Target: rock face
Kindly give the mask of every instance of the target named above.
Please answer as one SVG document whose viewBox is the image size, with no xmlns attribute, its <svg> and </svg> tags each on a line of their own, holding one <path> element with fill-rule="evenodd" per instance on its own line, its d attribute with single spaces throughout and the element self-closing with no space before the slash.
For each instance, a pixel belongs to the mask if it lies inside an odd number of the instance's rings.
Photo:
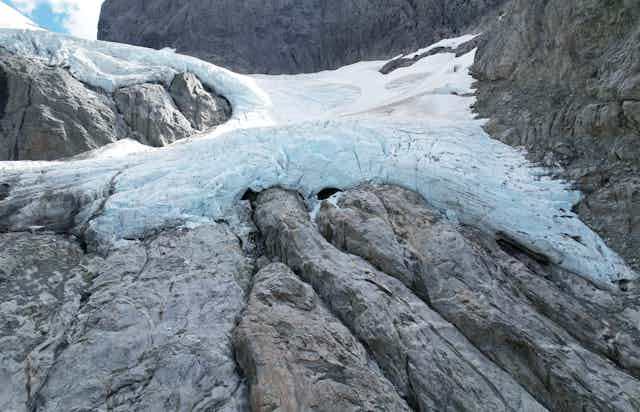
<svg viewBox="0 0 640 412">
<path fill-rule="evenodd" d="M 321 232 L 339 248 L 367 259 L 379 268 L 401 280 L 447 320 L 453 324 L 480 350 L 507 371 L 551 410 L 579 410 L 593 405 L 604 411 L 616 404 L 623 410 L 632 410 L 638 406 L 636 399 L 640 394 L 640 382 L 628 375 L 640 376 L 640 338 L 634 317 L 625 315 L 625 305 L 637 306 L 637 296 L 627 299 L 624 293 L 614 297 L 578 281 L 563 283 L 564 291 L 553 282 L 544 279 L 545 271 L 534 272 L 505 252 L 493 241 L 473 232 L 459 230 L 412 192 L 395 187 L 368 187 L 347 192 L 335 205 L 325 201 L 317 218 Z M 566 376 L 580 376 L 587 367 L 590 374 L 579 380 L 567 380 Z M 576 322 L 584 323 L 584 328 L 575 328 Z M 563 273 L 562 278 L 572 278 L 571 274 Z"/>
<path fill-rule="evenodd" d="M 303 282 L 284 264 L 273 264 L 263 269 L 255 276 L 253 289 L 241 322 L 236 330 L 236 349 L 241 367 L 249 377 L 251 409 L 255 411 L 390 411 L 406 411 L 410 410 L 379 370 L 371 364 L 367 351 L 342 323 L 332 315 L 309 285 Z"/>
<path fill-rule="evenodd" d="M 125 121 L 131 128 L 137 139 L 147 145 L 159 147 L 172 143 L 193 133 L 191 125 L 178 109 L 165 88 L 158 84 L 143 84 L 123 88 L 116 91 L 114 96 L 118 109 L 123 115 Z"/>
<path fill-rule="evenodd" d="M 419 48 L 445 37 L 450 37 L 479 22 L 484 15 L 495 15 L 506 0 L 416 0 L 341 0 L 337 1 L 315 0 L 296 1 L 232 0 L 163 0 L 151 2 L 140 0 L 108 0 L 103 3 L 99 25 L 99 39 L 157 48 L 172 47 L 182 53 L 192 55 L 239 72 L 280 73 L 310 72 L 335 68 L 359 61 L 386 58 Z"/>
<path fill-rule="evenodd" d="M 140 84 L 119 89 L 112 95 L 101 90 L 91 88 L 76 79 L 63 67 L 47 66 L 39 60 L 16 56 L 0 49 L 0 160 L 52 160 L 73 156 L 125 138 L 132 138 L 150 146 L 161 146 L 172 143 L 200 131 L 205 131 L 227 121 L 231 115 L 230 103 L 224 98 L 206 90 L 198 78 L 191 74 L 185 73 L 176 75 L 171 87 L 171 93 L 161 84 Z"/>
<path fill-rule="evenodd" d="M 253 216 L 248 201 L 241 201 L 233 218 L 192 228 L 161 228 L 139 240 L 125 240 L 95 248 L 101 255 L 84 251 L 90 231 L 78 231 L 78 238 L 48 233 L 0 233 L 0 362 L 0 409 L 15 411 L 99 410 L 332 411 L 407 411 L 411 410 L 512 411 L 582 410 L 631 412 L 640 409 L 640 287 L 628 282 L 617 291 L 599 290 L 583 278 L 559 269 L 511 241 L 493 237 L 453 223 L 415 193 L 398 187 L 367 185 L 341 192 L 321 202 L 315 224 L 301 195 L 277 187 L 252 196 Z M 61 232 L 76 205 L 69 202 L 58 204 Z"/>
<path fill-rule="evenodd" d="M 5 383 L 0 391 L 0 409 L 10 411 L 108 410 L 117 411 L 142 410 L 198 410 L 245 411 L 246 389 L 236 369 L 231 341 L 232 330 L 242 307 L 252 272 L 252 261 L 243 254 L 236 237 L 224 224 L 203 227 L 193 230 L 167 230 L 142 242 L 131 242 L 120 249 L 113 250 L 104 258 L 85 256 L 75 242 L 55 235 L 0 234 L 2 317 L 0 325 L 0 375 Z"/>
<path fill-rule="evenodd" d="M 35 60 L 14 56 L 0 49 L 0 160 L 50 160 L 70 156 L 114 142 L 126 135 L 126 125 L 119 120 L 115 106 L 107 94 L 89 89 L 70 75 L 66 70 L 56 67 L 49 67 Z"/>
<path fill-rule="evenodd" d="M 297 194 L 276 189 L 264 192 L 258 197 L 255 217 L 258 227 L 265 237 L 266 250 L 290 266 L 304 281 L 308 282 L 336 315 L 369 350 L 385 374 L 412 408 L 418 410 L 474 410 L 493 411 L 522 410 L 545 410 L 510 376 L 494 364 L 477 349 L 451 324 L 442 318 L 400 281 L 376 269 L 363 259 L 343 253 L 328 243 L 312 224 L 305 206 Z"/>
<path fill-rule="evenodd" d="M 175 76 L 169 90 L 172 98 L 179 109 L 185 116 L 190 123 L 192 127 L 198 130 L 206 130 L 226 122 L 231 115 L 231 106 L 228 100 L 214 92 L 208 92 L 197 77 L 191 73 L 182 73 Z"/>
<path fill-rule="evenodd" d="M 566 169 L 561 175 L 573 182 L 586 195 L 576 209 L 583 220 L 594 229 L 635 268 L 640 268 L 640 144 L 639 110 L 640 90 L 640 6 L 637 2 L 581 0 L 569 2 L 558 0 L 538 2 L 515 0 L 504 16 L 486 35 L 478 51 L 473 72 L 478 81 L 478 101 L 475 108 L 482 117 L 491 118 L 486 130 L 493 136 L 509 144 L 526 147 L 532 159 L 551 166 L 560 165 Z"/>
</svg>

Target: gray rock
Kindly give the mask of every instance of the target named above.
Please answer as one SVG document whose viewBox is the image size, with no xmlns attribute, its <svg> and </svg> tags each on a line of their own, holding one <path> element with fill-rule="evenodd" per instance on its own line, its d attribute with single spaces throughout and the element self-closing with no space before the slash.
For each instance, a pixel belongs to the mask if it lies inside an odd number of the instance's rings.
<svg viewBox="0 0 640 412">
<path fill-rule="evenodd" d="M 74 78 L 65 70 L 59 67 L 49 67 L 36 60 L 14 56 L 0 49 L 0 160 L 51 160 L 70 156 L 114 142 L 126 135 L 126 127 L 119 119 L 114 104 L 105 93 L 90 89 Z"/>
<path fill-rule="evenodd" d="M 49 235 L 1 235 L 0 261 L 5 282 L 0 283 L 0 290 L 3 312 L 11 315 L 2 321 L 1 347 L 3 387 L 0 393 L 2 410 L 21 411 L 96 410 L 100 411 L 161 410 L 191 411 L 195 410 L 246 411 L 246 387 L 237 372 L 231 341 L 235 320 L 242 308 L 253 268 L 252 261 L 243 255 L 238 240 L 226 225 L 220 224 L 189 230 L 167 230 L 142 242 L 128 242 L 113 250 L 104 258 L 92 257 L 82 264 L 77 263 L 82 254 L 76 245 Z"/>
<path fill-rule="evenodd" d="M 63 338 L 81 304 L 83 294 L 88 286 L 90 277 L 81 264 L 85 254 L 74 239 L 49 233 L 36 234 L 24 233 L 0 234 L 0 376 L 3 383 L 0 387 L 0 411 L 25 411 L 34 400 L 35 390 L 46 378 L 46 372 L 55 360 L 56 352 L 64 346 Z"/>
<path fill-rule="evenodd" d="M 168 91 L 160 84 L 142 84 L 120 89 L 114 95 L 91 88 L 76 79 L 63 67 L 49 66 L 38 60 L 14 55 L 0 48 L 0 160 L 52 160 L 74 156 L 124 138 L 132 138 L 151 146 L 162 146 L 194 134 L 194 129 L 204 131 L 227 121 L 231 114 L 230 104 L 225 98 L 205 89 L 197 78 L 190 74 L 177 74 L 172 86 L 172 94 L 184 114 L 178 108 Z"/>
<path fill-rule="evenodd" d="M 190 73 L 182 73 L 175 76 L 169 90 L 170 94 L 178 108 L 184 115 L 190 123 L 193 128 L 202 131 L 206 130 L 219 125 L 227 121 L 231 115 L 231 107 L 229 101 L 214 92 L 207 91 L 197 77 Z"/>
<path fill-rule="evenodd" d="M 623 314 L 626 308 L 640 308 L 640 295 L 629 299 L 622 293 L 618 296 L 582 286 L 581 292 L 591 293 L 589 298 L 561 290 L 555 282 L 546 281 L 515 260 L 487 238 L 481 241 L 481 235 L 468 231 L 464 235 L 415 193 L 396 187 L 365 187 L 346 192 L 336 206 L 324 201 L 318 216 L 318 226 L 325 236 L 343 250 L 363 257 L 375 265 L 400 279 L 422 297 L 447 320 L 457 326 L 480 350 L 508 372 L 551 410 L 633 410 L 640 407 L 640 382 L 629 375 L 640 376 L 640 328 L 633 316 Z M 573 274 L 563 273 L 565 284 L 583 284 Z"/>
<path fill-rule="evenodd" d="M 597 0 L 552 0 L 541 2 L 514 0 L 503 17 L 486 33 L 477 53 L 472 73 L 479 80 L 476 85 L 478 100 L 475 108 L 481 117 L 490 118 L 486 131 L 507 144 L 525 147 L 531 159 L 551 167 L 565 167 L 558 176 L 576 183 L 577 188 L 586 194 L 577 209 L 582 219 L 594 229 L 636 269 L 640 269 L 640 224 L 640 187 L 637 183 L 640 172 L 640 132 L 636 102 L 640 99 L 640 50 L 637 46 L 640 38 L 640 3 L 628 1 L 612 1 L 605 4 Z"/>
<path fill-rule="evenodd" d="M 357 61 L 390 58 L 402 52 L 413 51 L 443 38 L 458 34 L 468 27 L 477 25 L 486 15 L 495 16 L 506 0 L 345 0 L 329 2 L 325 0 L 240 0 L 157 0 L 151 3 L 143 0 L 108 0 L 103 3 L 99 25 L 98 39 L 156 48 L 171 47 L 184 54 L 188 54 L 240 72 L 281 73 L 310 72 L 340 67 Z"/>
<path fill-rule="evenodd" d="M 372 367 L 366 350 L 344 325 L 330 313 L 310 286 L 299 280 L 287 266 L 282 264 L 273 264 L 264 268 L 255 276 L 253 290 L 241 321 L 236 330 L 235 346 L 238 360 L 249 379 L 251 410 L 255 412 L 264 411 L 410 411 L 408 407 L 395 391 L 393 387 L 376 368 Z"/>
<path fill-rule="evenodd" d="M 622 106 L 624 114 L 633 127 L 640 133 L 640 101 L 625 101 Z"/>
<path fill-rule="evenodd" d="M 419 410 L 472 410 L 476 411 L 545 410 L 513 378 L 483 355 L 452 325 L 431 309 L 398 280 L 378 270 L 360 258 L 340 252 L 324 239 L 310 221 L 308 212 L 297 194 L 273 188 L 259 195 L 255 215 L 257 225 L 264 236 L 266 251 L 286 263 L 304 280 L 312 285 L 318 295 L 328 304 L 330 309 L 369 350 L 385 374 L 412 408 Z"/>
<path fill-rule="evenodd" d="M 118 109 L 123 115 L 125 121 L 131 128 L 137 140 L 145 144 L 157 147 L 164 146 L 189 136 L 194 133 L 190 123 L 175 105 L 167 90 L 161 84 L 142 84 L 122 88 L 115 91 L 114 96 Z"/>
</svg>

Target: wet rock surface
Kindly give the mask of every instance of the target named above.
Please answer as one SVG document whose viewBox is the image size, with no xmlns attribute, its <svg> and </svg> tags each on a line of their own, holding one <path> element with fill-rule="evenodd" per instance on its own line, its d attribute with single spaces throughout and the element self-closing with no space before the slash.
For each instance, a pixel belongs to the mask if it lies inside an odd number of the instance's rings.
<svg viewBox="0 0 640 412">
<path fill-rule="evenodd" d="M 95 410 L 334 411 L 392 410 L 531 411 L 557 410 L 632 411 L 640 409 L 640 291 L 636 283 L 626 282 L 615 291 L 599 289 L 583 278 L 568 273 L 509 242 L 454 223 L 413 192 L 394 186 L 366 185 L 344 191 L 326 190 L 314 223 L 301 195 L 277 187 L 249 197 L 254 211 L 242 200 L 234 218 L 192 228 L 163 228 L 138 240 L 123 240 L 97 248 L 99 256 L 83 249 L 90 231 L 77 231 L 79 238 L 50 233 L 0 233 L 0 305 L 4 315 L 0 321 L 0 374 L 8 384 L 0 390 L 0 409 L 20 411 Z"/>
<path fill-rule="evenodd" d="M 551 167 L 563 166 L 559 176 L 573 182 L 585 195 L 576 209 L 582 219 L 595 230 L 636 269 L 640 268 L 640 153 L 637 102 L 640 98 L 640 51 L 638 47 L 640 36 L 640 5 L 633 2 L 584 0 L 569 2 L 558 0 L 539 2 L 514 0 L 502 18 L 486 33 L 477 53 L 473 73 L 478 81 L 476 110 L 480 116 L 490 119 L 485 129 L 494 137 L 510 145 L 526 147 L 531 159 Z"/>
<path fill-rule="evenodd" d="M 333 69 L 359 61 L 391 58 L 399 53 L 412 51 L 446 37 L 452 37 L 467 28 L 476 25 L 486 16 L 496 16 L 505 0 L 411 0 L 344 0 L 328 2 L 324 0 L 287 1 L 241 0 L 193 0 L 189 1 L 167 0 L 156 1 L 106 0 L 102 7 L 98 35 L 99 39 L 157 48 L 169 47 L 239 72 L 272 74 L 310 72 Z"/>
<path fill-rule="evenodd" d="M 170 90 L 160 84 L 139 84 L 116 90 L 113 95 L 102 90 L 89 87 L 73 77 L 65 68 L 47 65 L 39 60 L 16 56 L 0 48 L 0 160 L 52 160 L 69 157 L 97 148 L 124 138 L 131 138 L 152 146 L 163 146 L 226 122 L 231 115 L 231 108 L 228 101 L 215 93 L 206 90 L 198 78 L 191 74 L 185 73 L 176 75 Z"/>
</svg>

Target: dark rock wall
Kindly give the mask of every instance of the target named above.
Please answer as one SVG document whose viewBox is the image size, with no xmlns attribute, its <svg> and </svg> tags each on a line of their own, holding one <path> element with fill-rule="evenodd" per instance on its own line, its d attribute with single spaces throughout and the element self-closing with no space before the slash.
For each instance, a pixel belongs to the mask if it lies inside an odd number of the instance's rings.
<svg viewBox="0 0 640 412">
<path fill-rule="evenodd" d="M 462 29 L 475 24 L 485 15 L 495 13 L 506 0 L 303 0 L 155 0 L 106 0 L 102 7 L 98 37 L 100 39 L 157 48 L 170 47 L 181 53 L 192 55 L 240 72 L 279 73 L 310 72 L 340 67 L 358 61 L 393 57 L 399 53 L 412 50 L 446 37 L 460 33 Z"/>
<path fill-rule="evenodd" d="M 486 128 L 491 135 L 511 145 L 527 147 L 531 159 L 549 166 L 562 166 L 565 170 L 558 175 L 573 182 L 586 196 L 576 208 L 581 217 L 636 268 L 640 268 L 640 125 L 640 12 L 640 2 L 624 0 L 578 0 L 569 2 L 562 0 L 527 1 L 515 0 L 506 13 L 485 36 L 477 54 L 473 74 L 478 80 L 478 101 L 475 107 L 480 116 L 491 119 Z"/>
</svg>

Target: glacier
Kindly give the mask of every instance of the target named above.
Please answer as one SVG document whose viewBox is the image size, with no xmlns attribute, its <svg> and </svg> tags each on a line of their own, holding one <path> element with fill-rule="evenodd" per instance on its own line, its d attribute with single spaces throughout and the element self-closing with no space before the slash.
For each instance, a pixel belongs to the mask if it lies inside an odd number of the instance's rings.
<svg viewBox="0 0 640 412">
<path fill-rule="evenodd" d="M 611 287 L 619 280 L 637 278 L 637 274 L 570 210 L 581 196 L 565 182 L 550 178 L 548 171 L 527 162 L 522 151 L 491 139 L 483 130 L 483 120 L 475 119 L 469 107 L 474 101 L 470 69 L 476 51 L 457 57 L 449 52 L 433 55 L 384 76 L 378 72 L 384 61 L 363 62 L 331 71 L 299 75 L 243 75 L 167 50 L 155 50 L 105 42 L 82 40 L 48 32 L 0 29 L 0 46 L 11 51 L 65 67 L 79 80 L 107 91 L 142 82 L 169 82 L 177 72 L 194 72 L 207 85 L 228 98 L 234 108 L 231 121 L 209 133 L 195 136 L 163 148 L 151 148 L 126 140 L 67 161 L 45 162 L 0 162 L 0 181 L 12 182 L 10 194 L 0 201 L 0 214 L 10 230 L 25 230 L 56 218 L 61 209 L 51 201 L 71 195 L 81 207 L 72 223 L 105 244 L 136 238 L 170 225 L 197 225 L 228 217 L 247 189 L 258 191 L 275 185 L 297 190 L 311 200 L 323 187 L 346 188 L 365 182 L 393 183 L 416 191 L 453 220 L 520 243 L 533 252 L 547 256 L 552 262 L 603 287 Z M 462 39 L 447 39 L 446 44 L 457 44 Z"/>
</svg>

